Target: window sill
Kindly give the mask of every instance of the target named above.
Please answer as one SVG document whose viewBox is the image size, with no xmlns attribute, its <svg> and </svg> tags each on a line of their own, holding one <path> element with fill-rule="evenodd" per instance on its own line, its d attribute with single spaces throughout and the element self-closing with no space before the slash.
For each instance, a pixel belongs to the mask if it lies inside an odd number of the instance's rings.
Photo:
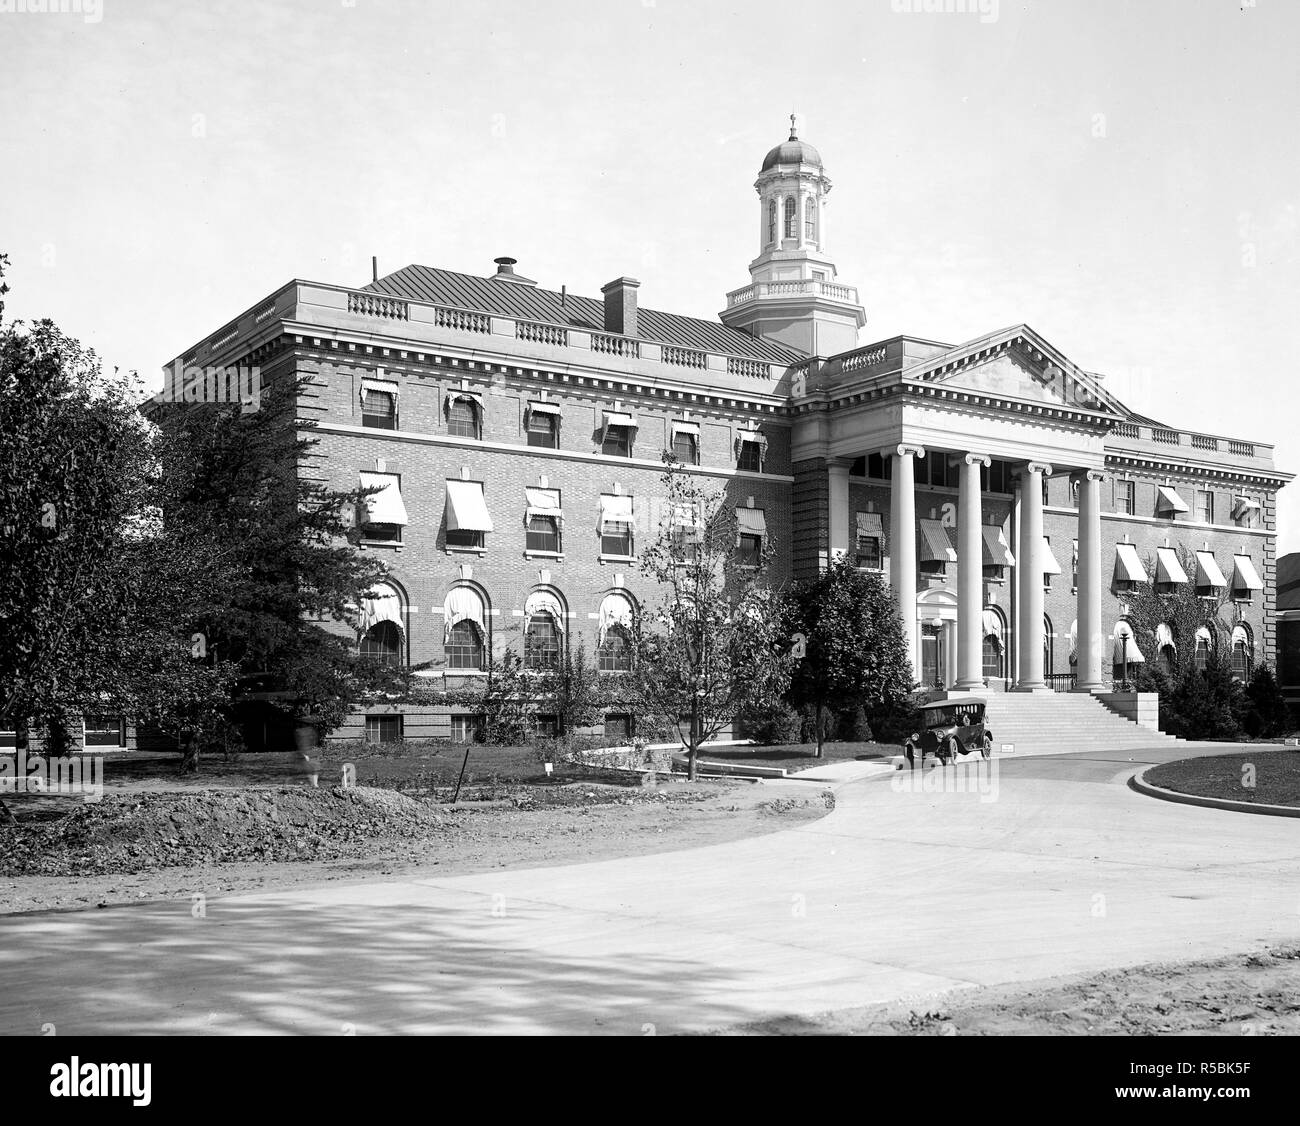
<svg viewBox="0 0 1300 1126">
<path fill-rule="evenodd" d="M 636 564 L 638 561 L 637 557 L 629 555 L 613 555 L 599 554 L 598 558 L 599 564 L 614 563 L 621 563 Z"/>
<path fill-rule="evenodd" d="M 546 551 L 525 549 L 524 553 L 524 557 L 529 559 L 538 558 L 550 559 L 558 561 L 563 561 L 565 557 L 562 552 L 552 552 Z"/>
<path fill-rule="evenodd" d="M 446 554 L 451 555 L 455 554 L 462 555 L 469 555 L 484 556 L 488 553 L 486 548 L 474 548 L 464 547 L 448 546 L 444 548 Z"/>
<path fill-rule="evenodd" d="M 404 545 L 400 542 L 388 541 L 378 541 L 361 539 L 360 546 L 371 548 L 386 548 L 400 551 Z"/>
</svg>

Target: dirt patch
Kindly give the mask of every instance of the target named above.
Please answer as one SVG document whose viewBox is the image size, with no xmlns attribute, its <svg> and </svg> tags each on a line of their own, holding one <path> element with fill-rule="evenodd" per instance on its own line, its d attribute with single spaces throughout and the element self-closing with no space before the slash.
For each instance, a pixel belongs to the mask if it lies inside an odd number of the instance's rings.
<svg viewBox="0 0 1300 1126">
<path fill-rule="evenodd" d="M 21 820 L 16 827 L 0 827 L 0 912 L 86 907 L 202 893 L 213 895 L 382 877 L 448 876 L 505 867 L 533 867 L 586 862 L 710 845 L 776 831 L 824 816 L 834 800 L 802 787 L 792 796 L 772 785 L 735 782 L 669 783 L 642 789 L 588 783 L 494 788 L 498 797 L 450 806 L 385 789 L 315 790 L 305 786 L 107 793 L 101 802 L 87 805 L 75 799 L 27 796 L 9 802 Z"/>
<path fill-rule="evenodd" d="M 777 1018 L 724 1030 L 728 1034 L 999 1035 L 1294 1035 L 1300 1032 L 1300 997 L 1294 988 L 1300 968 L 1300 947 L 1286 946 L 1209 961 L 1158 963 L 1088 975 L 1077 975 L 978 990 L 953 992 L 919 1003 L 897 1003 L 838 1011 L 811 1017 Z"/>
</svg>

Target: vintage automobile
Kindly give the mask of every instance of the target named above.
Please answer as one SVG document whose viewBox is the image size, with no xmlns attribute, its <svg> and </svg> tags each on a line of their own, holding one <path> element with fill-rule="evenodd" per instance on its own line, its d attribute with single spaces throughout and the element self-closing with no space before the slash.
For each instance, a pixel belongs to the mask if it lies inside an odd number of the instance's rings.
<svg viewBox="0 0 1300 1126">
<path fill-rule="evenodd" d="M 950 699 L 921 705 L 921 730 L 912 734 L 905 744 L 904 755 L 911 766 L 923 765 L 926 754 L 936 757 L 945 766 L 961 755 L 981 754 L 985 759 L 991 757 L 992 737 L 985 727 L 985 702 L 979 699 L 957 700 Z"/>
</svg>

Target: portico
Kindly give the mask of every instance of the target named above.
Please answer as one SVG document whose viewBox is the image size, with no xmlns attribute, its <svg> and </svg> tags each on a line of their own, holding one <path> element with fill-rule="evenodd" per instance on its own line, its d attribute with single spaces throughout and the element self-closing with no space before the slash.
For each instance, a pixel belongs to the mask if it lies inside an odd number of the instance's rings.
<svg viewBox="0 0 1300 1126">
<path fill-rule="evenodd" d="M 851 552 L 850 469 L 856 459 L 877 455 L 888 486 L 887 576 L 898 606 L 917 679 L 954 691 L 986 691 L 985 646 L 990 611 L 1012 627 L 996 639 L 1012 691 L 1049 692 L 1045 677 L 1044 575 L 1056 570 L 1044 534 L 1044 481 L 1066 476 L 1077 504 L 1077 691 L 1101 691 L 1103 654 L 1100 484 L 1104 466 L 1104 437 L 1117 418 L 1099 387 L 1023 325 L 955 348 L 926 354 L 925 343 L 902 339 L 827 360 L 796 405 L 793 458 L 796 466 L 825 466 L 827 562 Z M 985 485 L 995 467 L 999 477 L 996 495 Z"/>
</svg>

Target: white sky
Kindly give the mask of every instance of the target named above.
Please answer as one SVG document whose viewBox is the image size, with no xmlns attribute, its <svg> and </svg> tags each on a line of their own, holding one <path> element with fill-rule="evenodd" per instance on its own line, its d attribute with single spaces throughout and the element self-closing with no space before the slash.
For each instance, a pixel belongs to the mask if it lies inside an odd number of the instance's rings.
<svg viewBox="0 0 1300 1126">
<path fill-rule="evenodd" d="M 858 286 L 869 316 L 862 343 L 901 333 L 955 342 L 1026 321 L 1136 408 L 1178 427 L 1278 444 L 1278 468 L 1300 471 L 1294 367 L 1300 337 L 1297 208 L 1300 204 L 1300 5 L 1291 0 L 1006 0 L 981 0 L 986 13 L 894 11 L 944 0 L 867 0 L 719 3 L 696 0 L 500 0 L 496 2 L 103 0 L 100 15 L 0 11 L 0 248 L 12 256 L 7 316 L 49 316 L 112 363 L 148 373 L 292 277 L 361 286 L 376 253 L 383 273 L 413 261 L 486 275 L 502 253 L 543 285 L 593 295 L 614 276 L 638 276 L 644 305 L 714 318 L 758 251 L 755 179 L 764 152 L 783 139 L 792 110 L 834 179 L 826 228 L 841 281 Z M 1281 491 L 1280 553 L 1300 549 L 1300 481 Z"/>
</svg>

